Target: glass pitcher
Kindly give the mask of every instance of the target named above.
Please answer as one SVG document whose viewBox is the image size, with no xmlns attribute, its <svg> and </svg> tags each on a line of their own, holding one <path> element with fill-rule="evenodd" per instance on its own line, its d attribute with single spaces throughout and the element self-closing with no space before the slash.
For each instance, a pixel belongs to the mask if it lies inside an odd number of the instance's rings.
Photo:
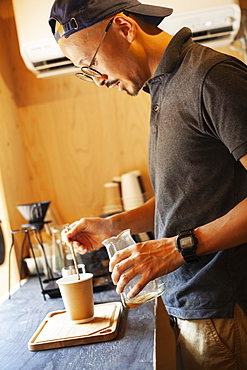
<svg viewBox="0 0 247 370">
<path fill-rule="evenodd" d="M 165 290 L 165 286 L 163 278 L 158 278 L 154 280 L 149 282 L 133 299 L 129 299 L 127 295 L 140 278 L 142 275 L 138 275 L 129 282 L 125 287 L 123 293 L 121 293 L 121 298 L 123 303 L 125 307 L 132 308 L 136 307 L 152 300 L 161 295 Z M 110 260 L 117 250 L 121 250 L 131 245 L 135 244 L 135 242 L 131 236 L 129 228 L 120 233 L 118 236 L 109 238 L 101 242 L 106 247 Z"/>
</svg>

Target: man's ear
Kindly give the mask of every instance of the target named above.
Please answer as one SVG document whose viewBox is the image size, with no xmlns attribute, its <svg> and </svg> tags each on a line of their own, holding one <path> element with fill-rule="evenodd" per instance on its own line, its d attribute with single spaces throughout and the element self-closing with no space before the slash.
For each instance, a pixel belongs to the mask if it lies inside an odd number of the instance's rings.
<svg viewBox="0 0 247 370">
<path fill-rule="evenodd" d="M 114 22 L 118 28 L 119 30 L 120 35 L 121 35 L 130 43 L 132 43 L 136 37 L 136 25 L 134 20 L 122 14 L 119 14 L 114 17 Z"/>
</svg>

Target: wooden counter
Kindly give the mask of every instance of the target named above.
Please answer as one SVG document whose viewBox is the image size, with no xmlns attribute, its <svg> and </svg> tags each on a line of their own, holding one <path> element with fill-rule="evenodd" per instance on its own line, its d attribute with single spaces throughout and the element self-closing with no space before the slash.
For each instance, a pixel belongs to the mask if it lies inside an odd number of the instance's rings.
<svg viewBox="0 0 247 370">
<path fill-rule="evenodd" d="M 155 316 L 154 311 L 155 306 L 154 301 L 130 310 L 124 309 L 122 315 L 117 338 L 106 342 L 89 344 L 78 346 L 55 349 L 33 352 L 28 349 L 28 343 L 33 334 L 48 313 L 54 311 L 65 309 L 61 298 L 48 298 L 45 302 L 40 291 L 40 286 L 37 278 L 32 278 L 12 296 L 10 300 L 5 301 L 0 307 L 0 358 L 1 370 L 18 370 L 22 369 L 31 370 L 81 370 L 85 369 L 100 370 L 130 369 L 137 370 L 144 369 L 146 370 L 155 368 L 154 353 Z M 106 302 L 121 301 L 119 296 L 113 289 L 108 291 L 100 292 L 94 294 L 95 304 Z"/>
</svg>

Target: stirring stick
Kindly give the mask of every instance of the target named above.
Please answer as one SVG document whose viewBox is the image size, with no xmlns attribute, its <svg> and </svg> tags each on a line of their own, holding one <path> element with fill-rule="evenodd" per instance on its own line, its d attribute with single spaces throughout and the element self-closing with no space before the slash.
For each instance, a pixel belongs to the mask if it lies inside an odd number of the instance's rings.
<svg viewBox="0 0 247 370">
<path fill-rule="evenodd" d="M 80 280 L 80 276 L 77 262 L 75 253 L 73 245 L 73 242 L 70 243 L 70 248 L 72 253 L 74 264 L 78 279 L 79 280 Z"/>
<path fill-rule="evenodd" d="M 68 242 L 65 244 L 69 245 L 72 255 L 74 263 L 75 269 L 77 274 L 78 280 L 80 280 L 80 276 L 77 262 L 75 253 L 74 249 L 73 242 Z M 65 228 L 66 234 L 69 230 L 69 228 L 67 227 Z"/>
</svg>

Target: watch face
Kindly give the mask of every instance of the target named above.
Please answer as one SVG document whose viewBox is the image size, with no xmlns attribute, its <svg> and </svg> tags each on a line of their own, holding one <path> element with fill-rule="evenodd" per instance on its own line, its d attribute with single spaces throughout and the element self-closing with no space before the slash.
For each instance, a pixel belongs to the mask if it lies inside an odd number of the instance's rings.
<svg viewBox="0 0 247 370">
<path fill-rule="evenodd" d="M 180 246 L 181 248 L 185 248 L 192 247 L 194 245 L 193 238 L 193 237 L 189 235 L 189 236 L 184 237 L 180 239 Z"/>
</svg>

